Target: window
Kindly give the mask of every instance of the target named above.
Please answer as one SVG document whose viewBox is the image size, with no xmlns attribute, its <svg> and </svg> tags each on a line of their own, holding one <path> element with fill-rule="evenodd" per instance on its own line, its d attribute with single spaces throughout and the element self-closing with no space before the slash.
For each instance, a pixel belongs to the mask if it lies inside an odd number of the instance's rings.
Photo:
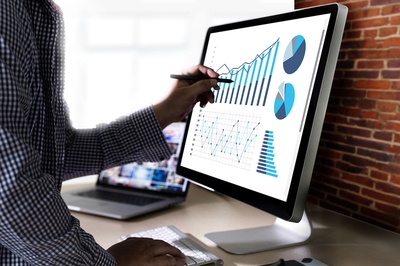
<svg viewBox="0 0 400 266">
<path fill-rule="evenodd" d="M 265 16 L 294 9 L 294 0 L 220 0 L 216 1 L 200 0 L 56 0 L 63 10 L 66 30 L 66 64 L 65 97 L 68 104 L 73 125 L 78 128 L 93 127 L 100 123 L 108 122 L 136 110 L 157 102 L 167 95 L 170 89 L 170 73 L 178 73 L 183 69 L 199 62 L 205 34 L 208 26 Z"/>
</svg>

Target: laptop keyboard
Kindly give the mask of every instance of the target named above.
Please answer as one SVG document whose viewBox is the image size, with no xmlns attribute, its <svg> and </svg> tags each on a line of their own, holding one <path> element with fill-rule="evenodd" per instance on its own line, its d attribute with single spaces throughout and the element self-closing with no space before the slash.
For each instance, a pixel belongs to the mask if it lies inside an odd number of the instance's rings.
<svg viewBox="0 0 400 266">
<path fill-rule="evenodd" d="M 174 226 L 166 226 L 139 232 L 128 235 L 122 236 L 121 239 L 124 240 L 130 237 L 143 237 L 162 240 L 181 250 L 186 256 L 186 265 L 190 266 L 211 265 L 224 265 L 223 260 L 218 257 L 204 248 L 200 245 L 192 238 Z"/>
<path fill-rule="evenodd" d="M 163 199 L 158 198 L 143 196 L 127 194 L 128 193 L 118 193 L 110 191 L 98 190 L 90 190 L 82 192 L 76 194 L 82 196 L 99 199 L 110 201 L 135 205 L 140 206 L 144 206 L 161 200 Z"/>
</svg>

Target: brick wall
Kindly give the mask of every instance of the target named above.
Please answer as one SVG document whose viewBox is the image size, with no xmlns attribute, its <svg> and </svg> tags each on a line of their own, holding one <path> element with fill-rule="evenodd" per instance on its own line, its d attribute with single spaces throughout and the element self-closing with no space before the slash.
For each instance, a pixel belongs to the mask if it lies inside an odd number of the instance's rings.
<svg viewBox="0 0 400 266">
<path fill-rule="evenodd" d="M 300 8 L 336 2 L 349 6 L 349 14 L 325 122 L 310 191 L 309 201 L 321 206 L 400 233 L 400 34 L 400 0 L 339 0 L 335 1 L 319 0 L 296 0 L 295 7 Z"/>
</svg>

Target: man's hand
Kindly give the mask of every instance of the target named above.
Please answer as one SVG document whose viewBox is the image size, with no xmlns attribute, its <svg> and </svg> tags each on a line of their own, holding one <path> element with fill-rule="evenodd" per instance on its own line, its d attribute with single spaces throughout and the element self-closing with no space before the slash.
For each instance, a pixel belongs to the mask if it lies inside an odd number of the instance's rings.
<svg viewBox="0 0 400 266">
<path fill-rule="evenodd" d="M 186 264 L 185 256 L 176 248 L 163 241 L 146 238 L 128 238 L 128 239 L 112 246 L 107 250 L 116 260 L 118 266 L 182 266 Z"/>
<path fill-rule="evenodd" d="M 161 102 L 153 106 L 153 109 L 158 120 L 162 128 L 164 128 L 173 122 L 177 122 L 182 120 L 190 113 L 198 101 L 201 107 L 205 107 L 207 103 L 214 103 L 214 96 L 211 90 L 213 88 L 217 90 L 219 89 L 216 79 L 206 79 L 200 81 L 180 80 L 176 81 L 171 93 Z M 211 69 L 201 65 L 198 65 L 182 74 L 196 76 L 208 76 L 212 78 L 218 78 L 219 75 Z"/>
</svg>

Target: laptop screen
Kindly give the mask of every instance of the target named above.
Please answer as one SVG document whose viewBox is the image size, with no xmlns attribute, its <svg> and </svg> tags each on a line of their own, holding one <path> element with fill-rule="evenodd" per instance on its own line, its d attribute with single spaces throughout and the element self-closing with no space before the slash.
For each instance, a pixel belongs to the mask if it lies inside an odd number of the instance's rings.
<svg viewBox="0 0 400 266">
<path fill-rule="evenodd" d="M 114 186 L 147 190 L 165 192 L 170 192 L 179 194 L 186 192 L 188 185 L 188 181 L 184 178 L 176 174 L 176 168 L 179 152 L 183 137 L 186 123 L 182 122 L 172 124 L 163 130 L 165 138 L 173 154 L 169 159 L 158 162 L 153 162 L 133 163 L 122 165 L 102 171 L 99 176 L 98 181 L 98 185 Z"/>
</svg>

